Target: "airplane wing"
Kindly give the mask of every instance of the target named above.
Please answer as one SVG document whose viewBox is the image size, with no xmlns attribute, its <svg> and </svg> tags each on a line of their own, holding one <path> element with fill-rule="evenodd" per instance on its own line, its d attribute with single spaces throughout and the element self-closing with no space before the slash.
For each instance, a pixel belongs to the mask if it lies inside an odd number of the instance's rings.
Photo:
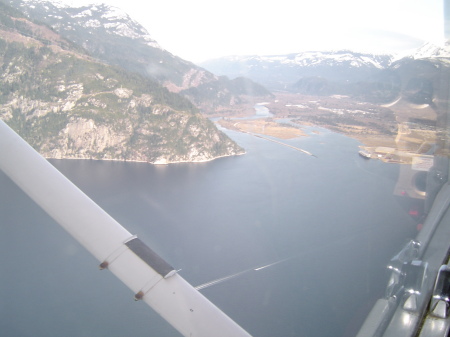
<svg viewBox="0 0 450 337">
<path fill-rule="evenodd" d="M 250 335 L 236 323 L 189 284 L 165 261 L 138 238 L 130 233 L 72 183 L 2 121 L 0 119 L 0 169 L 93 255 L 100 262 L 100 269 L 108 269 L 134 292 L 136 300 L 143 300 L 183 335 L 203 337 L 242 337 Z"/>
</svg>

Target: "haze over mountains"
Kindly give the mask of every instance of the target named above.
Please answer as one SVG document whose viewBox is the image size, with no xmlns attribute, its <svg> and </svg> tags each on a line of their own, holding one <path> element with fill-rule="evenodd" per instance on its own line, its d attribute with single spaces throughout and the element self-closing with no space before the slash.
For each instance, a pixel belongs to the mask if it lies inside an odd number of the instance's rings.
<svg viewBox="0 0 450 337">
<path fill-rule="evenodd" d="M 201 65 L 214 73 L 232 78 L 240 76 L 245 76 L 265 86 L 270 90 L 294 92 L 315 95 L 325 95 L 342 94 L 365 100 L 380 102 L 389 101 L 398 94 L 401 80 L 397 69 L 410 62 L 417 63 L 424 61 L 437 63 L 447 62 L 450 56 L 450 51 L 446 48 L 439 47 L 427 44 L 410 54 L 401 56 L 369 54 L 359 53 L 346 50 L 338 51 L 315 51 L 284 55 L 252 56 L 235 56 L 225 57 L 204 62 Z M 380 94 L 379 89 L 385 92 Z"/>
<path fill-rule="evenodd" d="M 428 44 L 413 54 L 400 58 L 389 55 L 366 54 L 349 51 L 319 51 L 273 56 L 232 56 L 209 61 L 198 66 L 182 59 L 163 49 L 140 24 L 119 9 L 102 4 L 72 7 L 57 1 L 35 0 L 6 0 L 16 11 L 5 5 L 0 19 L 0 65 L 3 71 L 1 82 L 0 116 L 26 137 L 29 142 L 48 157 L 138 160 L 160 163 L 179 161 L 203 161 L 226 155 L 242 153 L 241 149 L 198 112 L 207 114 L 228 113 L 235 107 L 270 100 L 275 96 L 269 91 L 322 96 L 345 95 L 359 100 L 383 104 L 392 101 L 403 92 L 418 104 L 432 102 L 434 88 L 442 69 L 448 70 L 449 51 Z"/>
<path fill-rule="evenodd" d="M 70 7 L 62 3 L 42 0 L 9 0 L 10 4 L 32 18 L 48 25 L 64 37 L 82 47 L 92 56 L 108 63 L 156 80 L 170 91 L 178 93 L 190 99 L 204 113 L 208 114 L 219 105 L 239 104 L 245 101 L 245 95 L 265 97 L 271 95 L 266 89 L 248 80 L 243 87 L 241 80 L 230 80 L 224 77 L 219 77 L 192 63 L 182 59 L 161 48 L 141 24 L 135 21 L 120 9 L 103 4 L 77 7 Z"/>
</svg>

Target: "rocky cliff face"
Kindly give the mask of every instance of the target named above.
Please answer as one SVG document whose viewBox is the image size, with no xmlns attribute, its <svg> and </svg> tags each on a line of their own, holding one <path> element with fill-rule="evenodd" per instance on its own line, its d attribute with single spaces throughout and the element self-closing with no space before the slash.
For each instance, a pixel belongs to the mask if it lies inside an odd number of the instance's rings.
<svg viewBox="0 0 450 337">
<path fill-rule="evenodd" d="M 212 122 L 201 116 L 197 109 L 186 99 L 169 91 L 153 81 L 94 60 L 85 54 L 80 49 L 45 26 L 31 22 L 0 2 L 0 118 L 13 128 L 44 156 L 51 158 L 79 158 L 140 161 L 155 163 L 166 163 L 187 161 L 191 162 L 211 160 L 218 157 L 240 154 L 244 151 L 216 128 Z"/>
</svg>

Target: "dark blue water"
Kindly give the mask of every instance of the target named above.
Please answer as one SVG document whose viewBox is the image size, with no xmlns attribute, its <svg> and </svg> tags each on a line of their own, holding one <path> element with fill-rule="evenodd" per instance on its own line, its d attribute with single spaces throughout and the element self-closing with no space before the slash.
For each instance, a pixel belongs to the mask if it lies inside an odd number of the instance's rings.
<svg viewBox="0 0 450 337">
<path fill-rule="evenodd" d="M 55 160 L 51 162 L 131 232 L 137 235 L 176 268 L 181 269 L 180 274 L 195 286 L 246 270 L 245 273 L 201 291 L 254 336 L 353 336 L 374 300 L 381 296 L 385 285 L 385 265 L 407 239 L 415 236 L 415 223 L 399 204 L 393 193 L 398 173 L 398 165 L 363 159 L 357 155 L 358 144 L 355 140 L 321 129 L 321 133 L 285 142 L 313 153 L 317 158 L 247 134 L 229 133 L 248 153 L 242 156 L 223 158 L 207 163 L 154 166 L 148 164 L 92 161 Z M 133 294 L 107 271 L 98 271 L 98 263 L 89 255 L 4 176 L 0 174 L 0 331 L 3 336 L 179 336 L 174 330 L 142 303 L 133 301 Z M 271 267 L 253 270 L 274 263 Z"/>
</svg>

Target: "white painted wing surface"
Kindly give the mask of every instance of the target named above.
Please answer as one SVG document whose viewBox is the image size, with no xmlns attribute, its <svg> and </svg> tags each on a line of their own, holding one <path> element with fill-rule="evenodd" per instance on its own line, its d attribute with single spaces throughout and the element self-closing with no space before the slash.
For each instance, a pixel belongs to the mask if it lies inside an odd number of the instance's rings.
<svg viewBox="0 0 450 337">
<path fill-rule="evenodd" d="M 133 291 L 136 299 L 142 299 L 183 335 L 193 337 L 242 337 L 250 335 L 176 273 L 174 269 L 141 241 L 125 229 L 49 163 L 4 123 L 0 120 L 0 169 L 92 254 L 100 261 L 101 268 L 107 268 Z"/>
</svg>

